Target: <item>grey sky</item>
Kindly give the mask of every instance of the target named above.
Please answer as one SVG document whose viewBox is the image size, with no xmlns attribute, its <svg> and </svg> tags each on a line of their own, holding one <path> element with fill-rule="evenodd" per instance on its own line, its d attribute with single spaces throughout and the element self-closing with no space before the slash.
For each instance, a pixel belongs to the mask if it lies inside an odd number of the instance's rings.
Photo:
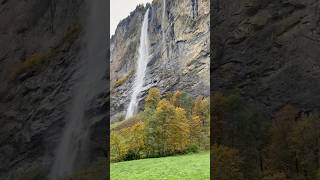
<svg viewBox="0 0 320 180">
<path fill-rule="evenodd" d="M 135 9 L 138 4 L 145 4 L 148 2 L 152 2 L 152 0 L 110 0 L 110 37 L 114 34 L 117 26 L 120 21 L 128 16 L 129 16 L 130 12 L 131 12 Z"/>
</svg>

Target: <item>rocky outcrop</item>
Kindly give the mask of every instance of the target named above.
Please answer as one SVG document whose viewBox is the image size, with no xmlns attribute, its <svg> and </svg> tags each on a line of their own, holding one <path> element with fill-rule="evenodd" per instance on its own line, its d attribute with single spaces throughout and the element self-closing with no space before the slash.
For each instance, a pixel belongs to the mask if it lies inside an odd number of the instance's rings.
<svg viewBox="0 0 320 180">
<path fill-rule="evenodd" d="M 154 0 L 151 4 L 147 4 L 146 7 L 140 5 L 125 19 L 120 22 L 115 33 L 111 39 L 111 65 L 110 69 L 111 81 L 111 120 L 117 119 L 122 115 L 124 115 L 130 100 L 130 96 L 134 79 L 134 75 L 138 56 L 138 52 L 140 33 L 142 21 L 147 8 L 149 8 L 149 25 L 148 29 L 151 49 L 151 56 L 147 68 L 147 73 L 145 79 L 145 90 L 155 86 L 160 88 L 162 94 L 169 91 L 182 90 L 194 95 L 209 95 L 209 66 L 210 62 L 209 49 L 210 44 L 209 39 L 210 35 L 209 30 L 209 0 Z M 146 92 L 140 94 L 140 100 L 144 99 Z M 164 3 L 166 3 L 164 14 L 163 11 Z"/>
<path fill-rule="evenodd" d="M 213 90 L 228 93 L 238 92 L 248 101 L 269 112 L 273 112 L 286 103 L 292 104 L 305 111 L 320 110 L 320 96 L 318 92 L 320 91 L 320 65 L 319 56 L 320 48 L 319 9 L 320 5 L 318 0 L 241 0 L 237 1 L 227 0 L 217 1 L 212 5 L 213 12 L 211 17 L 212 35 L 211 39 L 213 56 L 212 71 L 212 81 L 211 85 Z"/>
<path fill-rule="evenodd" d="M 76 81 L 74 75 L 80 68 L 80 51 L 83 47 L 82 38 L 88 9 L 83 0 L 36 0 L 32 1 L 2 0 L 0 6 L 0 67 L 0 163 L 0 179 L 26 179 L 30 176 L 45 179 L 52 165 L 54 154 L 61 137 L 63 129 L 68 121 L 67 116 L 67 110 L 72 99 Z M 86 113 L 86 118 L 90 119 L 91 137 L 92 156 L 103 155 L 102 150 L 105 154 L 105 131 L 107 115 L 107 90 L 93 99 Z M 105 83 L 108 77 L 106 75 Z"/>
</svg>

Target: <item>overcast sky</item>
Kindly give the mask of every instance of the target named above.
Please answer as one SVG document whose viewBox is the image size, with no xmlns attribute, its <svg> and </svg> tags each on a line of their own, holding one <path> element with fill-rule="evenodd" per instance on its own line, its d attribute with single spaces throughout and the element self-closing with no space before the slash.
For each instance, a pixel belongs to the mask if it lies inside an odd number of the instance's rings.
<svg viewBox="0 0 320 180">
<path fill-rule="evenodd" d="M 148 2 L 152 2 L 152 0 L 110 0 L 110 37 L 114 34 L 117 26 L 120 21 L 130 15 L 130 11 L 131 12 L 135 9 L 138 4 L 145 4 Z"/>
</svg>

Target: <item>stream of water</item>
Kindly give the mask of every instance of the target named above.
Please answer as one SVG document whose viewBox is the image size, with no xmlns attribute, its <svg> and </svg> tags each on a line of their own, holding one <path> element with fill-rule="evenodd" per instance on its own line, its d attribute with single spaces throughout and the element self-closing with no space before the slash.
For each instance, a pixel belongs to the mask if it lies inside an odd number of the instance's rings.
<svg viewBox="0 0 320 180">
<path fill-rule="evenodd" d="M 133 86 L 133 90 L 130 101 L 127 111 L 126 115 L 126 119 L 131 117 L 136 113 L 138 109 L 138 105 L 139 101 L 138 102 L 138 97 L 143 88 L 145 77 L 147 65 L 149 58 L 149 47 L 148 26 L 148 22 L 149 8 L 145 13 L 141 29 L 140 42 L 139 51 L 139 55 L 137 63 L 135 78 Z"/>
</svg>

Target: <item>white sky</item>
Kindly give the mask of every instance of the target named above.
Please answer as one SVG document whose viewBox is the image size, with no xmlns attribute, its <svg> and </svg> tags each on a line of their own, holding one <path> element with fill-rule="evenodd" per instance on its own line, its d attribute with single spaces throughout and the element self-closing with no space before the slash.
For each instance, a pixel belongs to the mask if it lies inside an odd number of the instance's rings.
<svg viewBox="0 0 320 180">
<path fill-rule="evenodd" d="M 131 12 L 135 9 L 138 4 L 145 4 L 148 2 L 152 2 L 152 0 L 110 0 L 110 37 L 114 34 L 117 26 L 120 21 L 130 15 L 130 11 Z"/>
</svg>

